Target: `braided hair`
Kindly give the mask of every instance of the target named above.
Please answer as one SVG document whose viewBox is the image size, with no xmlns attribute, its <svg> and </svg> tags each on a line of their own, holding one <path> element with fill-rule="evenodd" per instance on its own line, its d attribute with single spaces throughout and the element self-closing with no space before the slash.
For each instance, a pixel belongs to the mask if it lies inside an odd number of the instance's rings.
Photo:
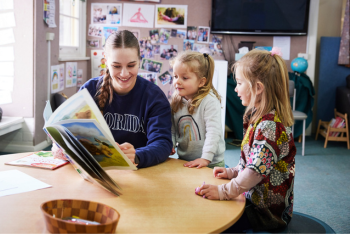
<svg viewBox="0 0 350 234">
<path fill-rule="evenodd" d="M 109 52 L 113 49 L 124 48 L 135 48 L 137 51 L 139 59 L 140 57 L 140 49 L 138 40 L 133 33 L 127 30 L 121 30 L 123 31 L 118 31 L 111 34 L 107 39 L 104 46 L 104 52 L 107 57 Z M 112 78 L 110 74 L 108 66 L 107 65 L 106 71 L 101 84 L 96 94 L 97 104 L 102 111 L 106 104 L 109 98 L 109 105 L 112 101 L 113 97 L 113 93 Z"/>
</svg>

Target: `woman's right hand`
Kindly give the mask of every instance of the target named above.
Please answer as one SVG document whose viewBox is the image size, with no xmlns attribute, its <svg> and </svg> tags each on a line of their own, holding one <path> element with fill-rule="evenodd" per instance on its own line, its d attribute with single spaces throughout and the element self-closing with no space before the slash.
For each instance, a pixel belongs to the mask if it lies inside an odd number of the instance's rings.
<svg viewBox="0 0 350 234">
<path fill-rule="evenodd" d="M 222 167 L 214 167 L 213 172 L 213 174 L 215 178 L 226 179 L 228 178 L 227 172 L 226 168 Z"/>
</svg>

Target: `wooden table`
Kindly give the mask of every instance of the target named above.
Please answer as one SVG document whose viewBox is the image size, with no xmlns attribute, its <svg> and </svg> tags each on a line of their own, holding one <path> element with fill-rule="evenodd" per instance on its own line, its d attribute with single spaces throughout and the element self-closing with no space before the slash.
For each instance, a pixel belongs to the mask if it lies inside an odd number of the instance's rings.
<svg viewBox="0 0 350 234">
<path fill-rule="evenodd" d="M 105 190 L 82 179 L 70 164 L 64 166 L 53 171 L 36 168 L 4 165 L 4 163 L 24 156 L 30 153 L 0 156 L 0 171 L 17 169 L 54 187 L 8 196 L 0 197 L 0 233 L 48 233 L 45 226 L 43 217 L 39 206 L 46 201 L 56 199 L 75 199 L 90 200 L 103 203 L 116 208 L 121 215 L 117 228 L 117 233 L 207 233 L 220 232 L 226 229 L 237 221 L 243 213 L 245 204 L 245 197 L 241 195 L 233 201 L 215 201 L 202 198 L 194 193 L 195 188 L 203 183 L 220 185 L 228 181 L 213 178 L 212 169 L 206 168 L 199 169 L 183 167 L 184 161 L 170 158 L 165 162 L 153 167 L 131 171 L 111 170 L 107 173 L 123 188 L 123 195 L 117 197 Z"/>
</svg>

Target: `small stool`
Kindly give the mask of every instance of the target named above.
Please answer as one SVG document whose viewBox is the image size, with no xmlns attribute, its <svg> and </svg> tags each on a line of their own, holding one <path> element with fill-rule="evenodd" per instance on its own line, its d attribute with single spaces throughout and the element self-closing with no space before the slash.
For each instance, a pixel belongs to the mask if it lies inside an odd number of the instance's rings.
<svg viewBox="0 0 350 234">
<path fill-rule="evenodd" d="M 297 212 L 293 212 L 293 216 L 289 224 L 286 228 L 282 229 L 271 230 L 270 232 L 264 231 L 266 232 L 254 232 L 250 229 L 245 233 L 259 233 L 263 234 L 264 233 L 297 233 L 335 233 L 333 229 L 325 223 L 322 221 L 318 219 L 308 215 Z"/>
</svg>

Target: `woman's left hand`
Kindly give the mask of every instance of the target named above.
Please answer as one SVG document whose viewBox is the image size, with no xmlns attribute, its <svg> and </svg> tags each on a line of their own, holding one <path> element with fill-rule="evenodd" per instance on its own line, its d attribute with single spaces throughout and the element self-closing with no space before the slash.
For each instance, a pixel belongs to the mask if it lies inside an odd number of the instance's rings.
<svg viewBox="0 0 350 234">
<path fill-rule="evenodd" d="M 199 170 L 199 168 L 208 166 L 210 162 L 211 161 L 202 158 L 198 158 L 198 159 L 191 161 L 188 162 L 183 165 L 186 167 L 190 167 L 188 168 L 197 167 Z"/>
<path fill-rule="evenodd" d="M 204 199 L 205 198 L 212 200 L 217 200 L 221 199 L 219 197 L 218 186 L 216 185 L 205 184 L 201 186 L 200 189 L 199 195 L 202 195 Z"/>
<path fill-rule="evenodd" d="M 130 160 L 136 167 L 139 164 L 135 164 L 136 151 L 133 145 L 127 142 L 124 143 L 119 145 L 118 143 L 117 143 L 120 148 L 123 152 Z"/>
</svg>

